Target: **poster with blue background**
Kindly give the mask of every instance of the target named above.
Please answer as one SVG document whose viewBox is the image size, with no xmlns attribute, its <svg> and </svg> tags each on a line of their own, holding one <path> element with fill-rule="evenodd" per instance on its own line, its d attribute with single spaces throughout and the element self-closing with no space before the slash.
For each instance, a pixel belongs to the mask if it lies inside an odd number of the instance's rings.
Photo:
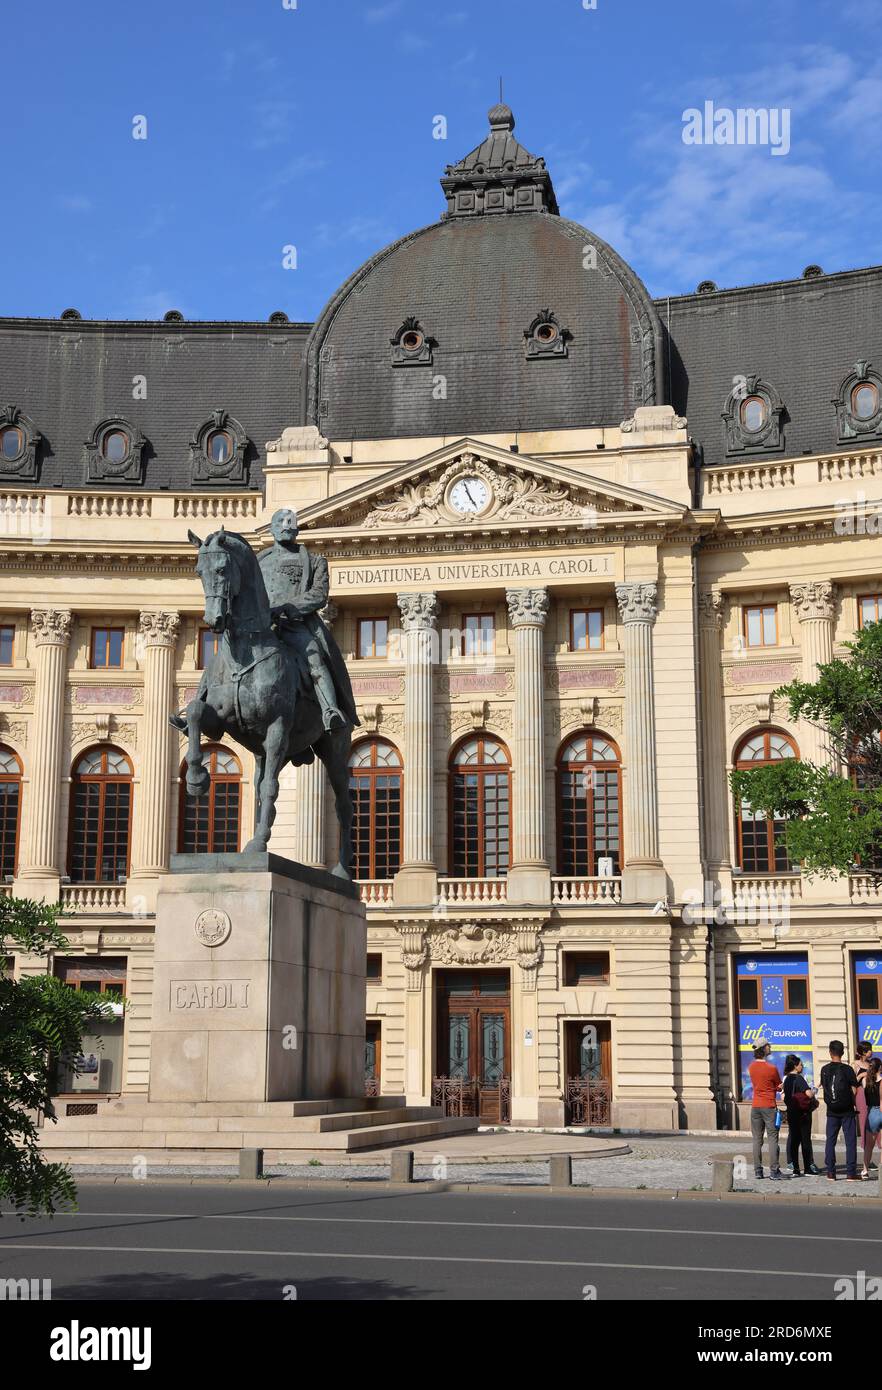
<svg viewBox="0 0 882 1390">
<path fill-rule="evenodd" d="M 854 956 L 855 992 L 858 1041 L 866 1040 L 872 1043 L 875 1051 L 879 1055 L 882 1048 L 882 953 L 863 953 Z"/>
<path fill-rule="evenodd" d="M 796 1054 L 803 1062 L 805 1077 L 810 1086 L 814 1084 L 812 1025 L 810 1009 L 807 955 L 796 954 L 786 957 L 777 955 L 737 957 L 736 973 L 738 1041 L 742 1100 L 749 1101 L 754 1096 L 748 1069 L 754 1058 L 753 1049 L 762 1042 L 769 1042 L 773 1050 L 769 1059 L 783 1077 L 785 1057 L 790 1053 Z"/>
</svg>

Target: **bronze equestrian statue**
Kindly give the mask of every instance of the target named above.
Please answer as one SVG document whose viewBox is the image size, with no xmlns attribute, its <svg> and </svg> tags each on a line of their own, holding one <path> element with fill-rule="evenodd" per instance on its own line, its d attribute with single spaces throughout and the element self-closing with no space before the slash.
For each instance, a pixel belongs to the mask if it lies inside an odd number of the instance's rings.
<svg viewBox="0 0 882 1390">
<path fill-rule="evenodd" d="M 318 614 L 328 601 L 328 563 L 297 543 L 297 518 L 293 509 L 280 509 L 270 521 L 275 545 L 258 558 L 244 537 L 221 529 L 203 541 L 190 530 L 189 539 L 199 552 L 196 566 L 205 594 L 205 623 L 221 640 L 218 652 L 204 671 L 197 694 L 182 713 L 170 716 L 171 725 L 188 733 L 186 789 L 195 798 L 207 793 L 211 780 L 202 760 L 201 734 L 214 741 L 226 734 L 255 755 L 256 829 L 244 852 L 266 851 L 275 817 L 280 773 L 287 762 L 300 767 L 318 757 L 325 766 L 334 793 L 340 829 L 340 856 L 334 874 L 349 879 L 352 859 L 352 807 L 349 789 L 349 760 L 352 730 L 359 725 L 348 673 L 336 642 Z"/>
</svg>

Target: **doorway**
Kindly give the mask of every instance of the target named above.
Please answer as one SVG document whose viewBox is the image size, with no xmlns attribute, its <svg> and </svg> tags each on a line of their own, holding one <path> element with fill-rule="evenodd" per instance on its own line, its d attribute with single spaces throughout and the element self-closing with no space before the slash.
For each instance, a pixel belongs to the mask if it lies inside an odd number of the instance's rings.
<svg viewBox="0 0 882 1390">
<path fill-rule="evenodd" d="M 437 1026 L 435 1095 L 446 1113 L 471 1114 L 488 1124 L 509 1122 L 510 1116 L 510 1020 L 511 1008 L 509 971 L 485 970 L 445 970 L 436 975 Z"/>
</svg>

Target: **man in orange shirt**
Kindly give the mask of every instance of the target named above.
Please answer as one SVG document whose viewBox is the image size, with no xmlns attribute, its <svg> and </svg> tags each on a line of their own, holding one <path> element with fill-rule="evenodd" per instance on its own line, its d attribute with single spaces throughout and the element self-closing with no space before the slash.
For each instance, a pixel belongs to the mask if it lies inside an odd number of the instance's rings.
<svg viewBox="0 0 882 1390">
<path fill-rule="evenodd" d="M 777 1110 L 776 1095 L 783 1083 L 777 1068 L 767 1060 L 772 1047 L 766 1042 L 754 1047 L 754 1060 L 748 1069 L 753 1091 L 751 1114 L 751 1126 L 755 1177 L 764 1178 L 762 1153 L 764 1132 L 768 1139 L 770 1162 L 770 1179 L 782 1180 L 779 1162 L 779 1142 L 776 1124 Z"/>
</svg>

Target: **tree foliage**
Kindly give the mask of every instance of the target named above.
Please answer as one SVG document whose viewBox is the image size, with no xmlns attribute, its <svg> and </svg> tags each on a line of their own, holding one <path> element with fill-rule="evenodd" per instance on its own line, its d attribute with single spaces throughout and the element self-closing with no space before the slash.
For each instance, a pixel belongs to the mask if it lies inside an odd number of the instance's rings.
<svg viewBox="0 0 882 1390">
<path fill-rule="evenodd" d="M 0 1199 L 9 1202 L 22 1216 L 53 1212 L 60 1206 L 74 1206 L 77 1193 L 71 1172 L 66 1166 L 45 1160 L 39 1146 L 37 1118 L 41 1111 L 47 1119 L 55 1119 L 50 1097 L 56 1058 L 75 1058 L 81 1054 L 83 1035 L 91 1025 L 110 1016 L 109 1006 L 93 996 L 76 992 L 48 972 L 14 980 L 0 968 Z M 69 944 L 58 926 L 59 911 L 56 907 L 16 898 L 0 898 L 0 944 L 13 944 L 28 954 L 46 956 L 50 951 L 67 949 Z"/>
<path fill-rule="evenodd" d="M 735 771 L 731 778 L 734 795 L 755 813 L 784 821 L 783 837 L 792 863 L 801 863 L 807 872 L 831 877 L 853 871 L 855 866 L 879 880 L 882 876 L 882 622 L 864 627 L 847 647 L 850 655 L 822 665 L 815 683 L 796 681 L 774 692 L 786 700 L 790 720 L 804 719 L 821 730 L 832 754 L 832 768 L 789 759 L 763 767 Z"/>
</svg>

